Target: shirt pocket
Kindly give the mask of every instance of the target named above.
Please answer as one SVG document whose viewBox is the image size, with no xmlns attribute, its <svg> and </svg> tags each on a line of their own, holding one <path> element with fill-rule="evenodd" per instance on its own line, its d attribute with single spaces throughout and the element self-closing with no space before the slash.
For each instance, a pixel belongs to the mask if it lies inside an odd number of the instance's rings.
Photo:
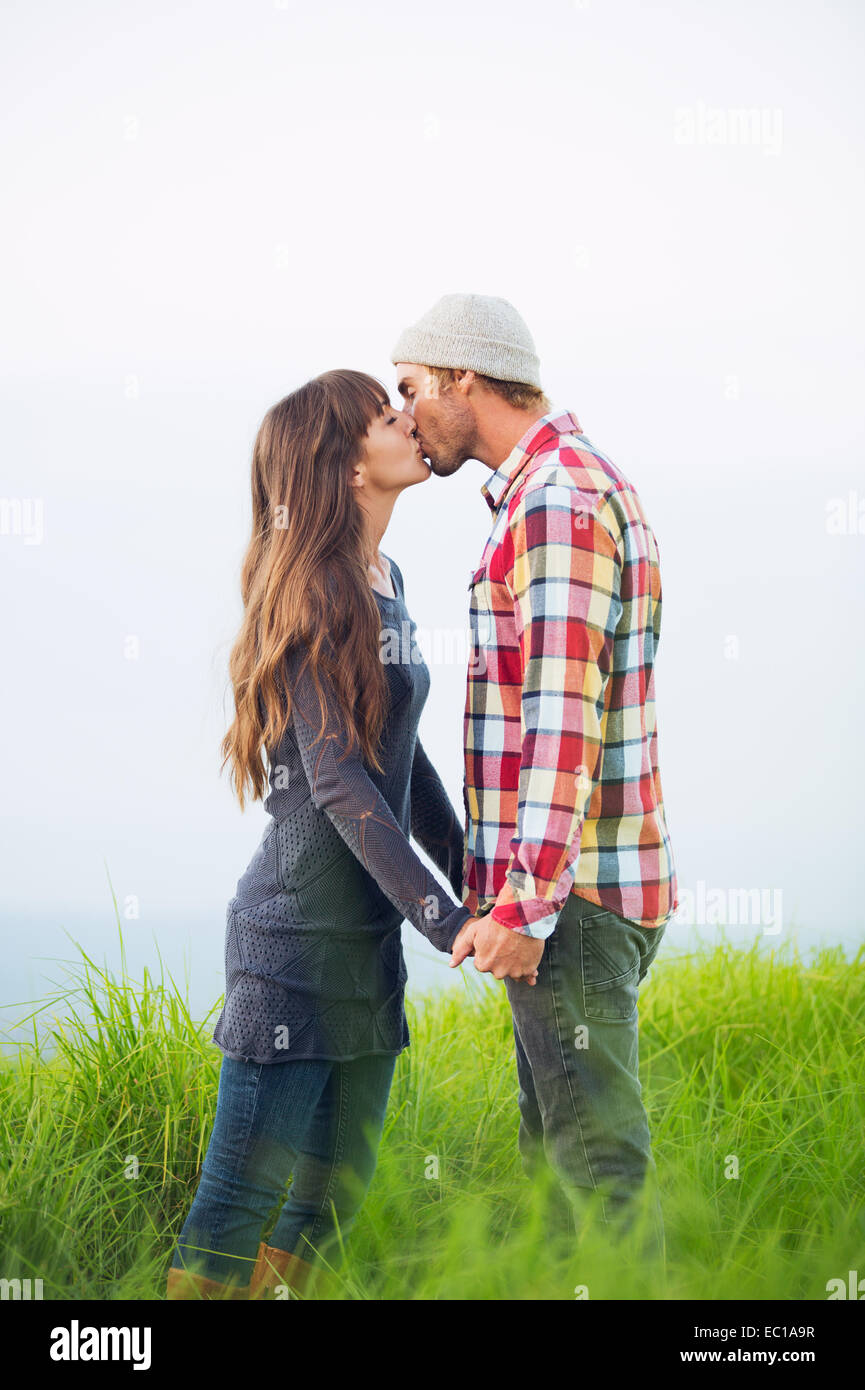
<svg viewBox="0 0 865 1390">
<path fill-rule="evenodd" d="M 486 562 L 483 562 L 479 568 L 471 575 L 468 586 L 470 592 L 487 572 L 488 567 Z"/>
<path fill-rule="evenodd" d="M 494 640 L 495 632 L 490 580 L 488 563 L 485 561 L 471 576 L 468 587 L 470 593 L 469 614 L 470 633 L 469 674 L 472 678 L 482 677 L 486 674 L 489 649 Z"/>
</svg>

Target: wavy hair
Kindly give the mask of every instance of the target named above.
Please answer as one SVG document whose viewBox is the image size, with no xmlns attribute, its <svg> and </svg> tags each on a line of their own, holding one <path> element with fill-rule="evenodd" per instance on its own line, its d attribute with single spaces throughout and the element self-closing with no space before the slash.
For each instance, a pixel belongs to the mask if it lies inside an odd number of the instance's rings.
<svg viewBox="0 0 865 1390">
<path fill-rule="evenodd" d="M 328 714 L 321 676 L 327 677 L 352 748 L 359 747 L 366 760 L 380 771 L 379 741 L 386 714 L 387 689 L 379 651 L 381 619 L 367 573 L 372 554 L 363 512 L 351 483 L 351 469 L 362 457 L 367 428 L 389 400 L 380 382 L 357 371 L 333 370 L 314 378 L 270 408 L 259 428 L 252 456 L 252 534 L 240 580 L 245 614 L 228 663 L 236 712 L 221 747 L 239 803 L 262 798 L 270 785 L 263 755 L 272 759 L 291 718 L 291 692 L 285 679 L 285 659 L 293 649 L 299 654 L 301 672 L 309 668 L 320 706 L 322 738 Z"/>
</svg>

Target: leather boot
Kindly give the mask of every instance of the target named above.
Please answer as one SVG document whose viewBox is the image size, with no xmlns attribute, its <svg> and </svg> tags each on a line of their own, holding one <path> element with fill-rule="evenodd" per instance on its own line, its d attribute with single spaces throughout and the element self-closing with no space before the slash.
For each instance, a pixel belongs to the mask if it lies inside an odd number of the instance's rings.
<svg viewBox="0 0 865 1390">
<path fill-rule="evenodd" d="M 177 1267 L 170 1267 L 168 1274 L 166 1293 L 166 1300 L 202 1301 L 245 1300 L 249 1299 L 249 1286 L 222 1283 Z"/>
<path fill-rule="evenodd" d="M 257 1259 L 249 1286 L 249 1299 L 273 1298 L 273 1289 L 282 1285 L 305 1297 L 314 1290 L 328 1289 L 329 1283 L 326 1272 L 289 1252 L 262 1243 L 259 1247 Z"/>
</svg>

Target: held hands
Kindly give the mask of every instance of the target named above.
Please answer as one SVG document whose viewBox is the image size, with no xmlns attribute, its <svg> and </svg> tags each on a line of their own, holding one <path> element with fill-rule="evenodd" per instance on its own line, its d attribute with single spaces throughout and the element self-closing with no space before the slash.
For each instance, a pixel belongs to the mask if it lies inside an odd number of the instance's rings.
<svg viewBox="0 0 865 1390">
<path fill-rule="evenodd" d="M 543 953 L 545 942 L 504 927 L 489 916 L 469 918 L 455 939 L 452 950 L 451 967 L 459 966 L 470 955 L 474 954 L 476 970 L 486 973 L 491 973 L 498 979 L 509 977 L 533 985 L 537 983 L 537 970 Z"/>
</svg>

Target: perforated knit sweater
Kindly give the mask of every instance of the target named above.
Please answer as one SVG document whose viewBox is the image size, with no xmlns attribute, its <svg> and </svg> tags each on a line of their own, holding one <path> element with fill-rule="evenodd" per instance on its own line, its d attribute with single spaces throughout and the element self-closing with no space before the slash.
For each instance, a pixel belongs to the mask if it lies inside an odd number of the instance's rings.
<svg viewBox="0 0 865 1390">
<path fill-rule="evenodd" d="M 401 943 L 401 923 L 405 918 L 439 949 L 447 952 L 470 912 L 461 906 L 464 833 L 443 786 L 417 737 L 418 722 L 429 691 L 429 673 L 415 642 L 415 627 L 405 606 L 402 572 L 389 560 L 396 597 L 375 593 L 382 619 L 389 711 L 381 738 L 381 773 L 367 767 L 359 754 L 346 756 L 345 732 L 334 701 L 329 701 L 325 738 L 317 742 L 321 709 L 309 674 L 300 677 L 298 657 L 288 657 L 285 674 L 292 696 L 292 719 L 269 770 L 271 791 L 264 804 L 271 820 L 226 912 L 226 1000 L 212 1037 L 227 1056 L 267 1063 L 303 1058 L 347 1059 L 373 1053 L 399 1054 L 410 1042 L 403 1003 L 406 970 Z M 410 845 L 411 833 L 452 885 L 455 902 Z"/>
</svg>

